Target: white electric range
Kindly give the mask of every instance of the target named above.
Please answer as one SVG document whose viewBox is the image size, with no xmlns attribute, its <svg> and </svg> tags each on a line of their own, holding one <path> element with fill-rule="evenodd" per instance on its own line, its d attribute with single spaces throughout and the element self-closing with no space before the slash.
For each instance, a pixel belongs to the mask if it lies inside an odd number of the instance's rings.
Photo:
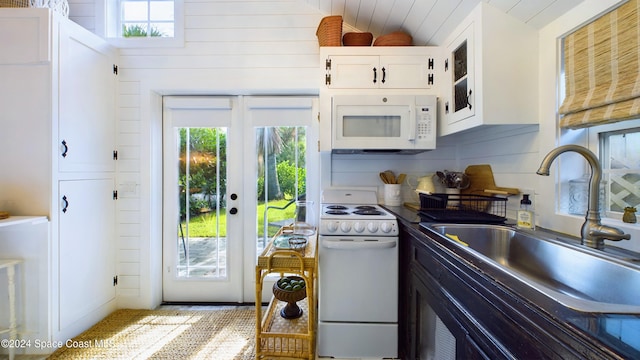
<svg viewBox="0 0 640 360">
<path fill-rule="evenodd" d="M 375 191 L 355 190 L 337 190 L 330 189 L 322 192 L 319 232 L 319 268 L 318 355 L 339 358 L 397 358 L 398 338 L 398 224 L 395 216 L 378 205 Z"/>
</svg>

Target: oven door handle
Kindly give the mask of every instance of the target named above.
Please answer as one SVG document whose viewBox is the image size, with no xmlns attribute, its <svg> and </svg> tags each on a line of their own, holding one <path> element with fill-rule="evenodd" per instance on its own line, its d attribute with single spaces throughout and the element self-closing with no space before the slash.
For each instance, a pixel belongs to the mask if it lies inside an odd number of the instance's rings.
<svg viewBox="0 0 640 360">
<path fill-rule="evenodd" d="M 322 246 L 329 249 L 345 250 L 360 249 L 383 249 L 392 248 L 396 247 L 396 240 L 383 241 L 377 240 L 352 241 L 350 240 L 326 240 L 322 242 Z"/>
</svg>

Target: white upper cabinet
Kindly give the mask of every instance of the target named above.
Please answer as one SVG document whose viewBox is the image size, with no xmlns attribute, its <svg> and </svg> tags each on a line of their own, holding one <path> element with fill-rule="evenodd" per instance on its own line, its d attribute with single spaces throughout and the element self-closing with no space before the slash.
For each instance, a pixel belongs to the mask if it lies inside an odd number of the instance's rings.
<svg viewBox="0 0 640 360">
<path fill-rule="evenodd" d="M 333 89 L 430 89 L 435 87 L 436 56 L 439 50 L 429 47 L 330 47 L 321 49 L 321 58 L 324 62 L 325 77 L 324 82 L 327 88 Z"/>
<path fill-rule="evenodd" d="M 449 37 L 445 44 L 444 75 L 441 83 L 438 132 L 440 136 L 447 135 L 484 125 L 529 124 L 538 124 L 537 100 L 538 46 L 537 30 L 485 3 L 481 2 Z"/>
<path fill-rule="evenodd" d="M 60 150 L 59 170 L 64 172 L 87 171 L 114 171 L 115 167 L 114 155 L 115 145 L 115 100 L 116 78 L 114 74 L 115 54 L 103 41 L 84 29 L 74 26 L 61 26 L 59 30 L 58 78 L 59 84 L 58 98 L 59 104 L 59 116 L 58 143 Z"/>
</svg>

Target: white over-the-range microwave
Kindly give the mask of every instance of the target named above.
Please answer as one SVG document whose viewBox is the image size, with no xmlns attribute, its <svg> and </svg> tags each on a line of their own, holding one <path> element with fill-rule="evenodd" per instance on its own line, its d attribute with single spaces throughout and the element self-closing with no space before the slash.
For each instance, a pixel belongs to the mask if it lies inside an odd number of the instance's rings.
<svg viewBox="0 0 640 360">
<path fill-rule="evenodd" d="M 333 95 L 332 100 L 332 152 L 349 154 L 360 153 L 392 153 L 413 154 L 433 149 L 436 147 L 437 99 L 436 95 L 368 95 Z"/>
</svg>

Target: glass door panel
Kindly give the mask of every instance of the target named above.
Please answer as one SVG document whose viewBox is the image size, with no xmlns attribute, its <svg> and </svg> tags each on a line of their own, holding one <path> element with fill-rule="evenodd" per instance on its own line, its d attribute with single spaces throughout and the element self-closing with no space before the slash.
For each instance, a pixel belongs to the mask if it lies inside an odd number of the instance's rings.
<svg viewBox="0 0 640 360">
<path fill-rule="evenodd" d="M 178 278 L 199 278 L 226 279 L 228 273 L 226 248 L 227 238 L 225 203 L 226 193 L 226 128 L 178 128 L 179 135 L 178 190 L 180 203 L 179 224 L 175 245 L 179 256 L 176 270 Z"/>
<path fill-rule="evenodd" d="M 281 227 L 292 224 L 296 207 L 295 200 L 306 200 L 306 140 L 306 127 L 300 126 L 287 126 L 277 127 L 261 127 L 255 128 L 256 143 L 257 183 L 257 226 L 258 234 L 257 253 L 260 254 L 265 245 L 276 233 Z"/>
</svg>

